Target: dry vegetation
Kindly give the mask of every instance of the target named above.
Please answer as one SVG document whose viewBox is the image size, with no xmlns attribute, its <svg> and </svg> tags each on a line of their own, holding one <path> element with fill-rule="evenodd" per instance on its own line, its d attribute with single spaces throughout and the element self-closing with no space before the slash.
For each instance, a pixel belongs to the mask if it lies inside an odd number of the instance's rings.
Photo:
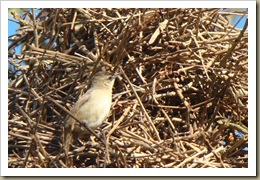
<svg viewBox="0 0 260 180">
<path fill-rule="evenodd" d="M 110 72 L 121 72 L 121 77 L 116 80 L 113 92 L 113 103 L 110 116 L 102 126 L 94 131 L 100 138 L 93 135 L 87 140 L 81 140 L 75 147 L 71 148 L 70 155 L 73 159 L 73 167 L 192 167 L 196 168 L 217 167 L 248 167 L 248 151 L 244 150 L 248 145 L 248 45 L 247 20 L 243 29 L 238 29 L 230 24 L 227 17 L 233 14 L 247 16 L 247 14 L 236 12 L 226 12 L 221 9 L 41 9 L 35 14 L 31 10 L 26 10 L 21 14 L 11 13 L 20 25 L 16 35 L 8 38 L 13 41 L 9 46 L 9 62 L 12 66 L 9 70 L 8 116 L 9 167 L 65 167 L 61 140 L 63 123 L 69 109 L 86 90 L 89 78 L 97 67 L 104 67 Z M 22 52 L 16 53 L 13 49 L 22 44 Z"/>
</svg>

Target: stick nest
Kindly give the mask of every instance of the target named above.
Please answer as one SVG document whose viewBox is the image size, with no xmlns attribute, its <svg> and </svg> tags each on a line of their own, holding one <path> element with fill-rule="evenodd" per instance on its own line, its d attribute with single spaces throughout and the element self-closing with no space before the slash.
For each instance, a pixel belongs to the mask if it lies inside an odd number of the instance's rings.
<svg viewBox="0 0 260 180">
<path fill-rule="evenodd" d="M 8 117 L 9 167 L 66 167 L 62 147 L 62 130 L 66 112 L 87 89 L 90 77 L 96 68 L 103 67 L 109 72 L 121 72 L 121 77 L 116 80 L 113 90 L 113 102 L 109 118 L 95 131 L 104 141 L 92 135 L 86 140 L 79 140 L 70 151 L 69 155 L 73 160 L 73 167 L 189 167 L 203 168 L 208 167 L 248 167 L 248 101 L 248 42 L 247 21 L 241 30 L 230 24 L 228 17 L 232 15 L 248 16 L 247 14 L 223 9 L 45 9 L 33 10 L 24 10 L 21 14 L 11 13 L 20 26 L 15 35 L 8 37 L 12 42 L 9 46 L 9 58 Z M 15 52 L 18 46 L 22 48 L 20 52 Z"/>
</svg>

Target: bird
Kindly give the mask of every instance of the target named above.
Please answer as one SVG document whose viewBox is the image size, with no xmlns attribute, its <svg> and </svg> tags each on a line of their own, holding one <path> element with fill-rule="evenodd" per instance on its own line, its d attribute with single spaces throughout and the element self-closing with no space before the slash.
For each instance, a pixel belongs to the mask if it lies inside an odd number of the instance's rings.
<svg viewBox="0 0 260 180">
<path fill-rule="evenodd" d="M 115 79 L 118 75 L 118 72 L 113 75 L 108 74 L 105 70 L 100 70 L 95 74 L 90 81 L 90 85 L 85 94 L 80 97 L 70 111 L 78 120 L 77 121 L 72 117 L 68 114 L 64 122 L 64 129 L 63 140 L 64 146 L 63 144 L 66 160 L 68 160 L 68 153 L 71 145 L 75 140 L 79 138 L 86 136 L 91 133 L 81 124 L 86 124 L 89 128 L 93 130 L 100 126 L 103 122 L 108 116 L 110 111 L 112 100 L 112 90 L 114 83 Z M 77 122 L 80 121 L 81 123 Z"/>
</svg>

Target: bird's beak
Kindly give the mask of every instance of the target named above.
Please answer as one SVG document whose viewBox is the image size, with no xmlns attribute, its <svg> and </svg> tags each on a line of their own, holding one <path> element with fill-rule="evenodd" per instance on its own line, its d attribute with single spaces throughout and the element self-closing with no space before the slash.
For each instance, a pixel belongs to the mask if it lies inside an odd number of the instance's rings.
<svg viewBox="0 0 260 180">
<path fill-rule="evenodd" d="M 116 72 L 111 78 L 112 80 L 117 78 L 117 77 L 121 75 L 121 73 Z"/>
</svg>

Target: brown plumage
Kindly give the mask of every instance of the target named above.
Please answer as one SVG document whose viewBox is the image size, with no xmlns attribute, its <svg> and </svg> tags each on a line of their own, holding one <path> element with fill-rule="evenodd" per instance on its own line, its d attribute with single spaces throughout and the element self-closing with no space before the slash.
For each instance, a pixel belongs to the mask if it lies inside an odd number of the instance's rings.
<svg viewBox="0 0 260 180">
<path fill-rule="evenodd" d="M 73 107 L 72 106 L 71 112 L 78 120 L 87 124 L 89 128 L 93 129 L 93 130 L 102 124 L 109 114 L 112 100 L 112 89 L 116 75 L 112 76 L 107 73 L 103 71 L 100 71 L 95 74 L 91 80 L 90 86 L 86 93 L 80 97 Z M 66 162 L 68 159 L 68 154 L 71 143 L 78 138 L 85 136 L 89 134 L 88 130 L 73 118 L 69 114 L 65 120 L 64 127 L 64 136 L 63 134 L 64 142 L 64 150 L 66 158 Z"/>
</svg>

